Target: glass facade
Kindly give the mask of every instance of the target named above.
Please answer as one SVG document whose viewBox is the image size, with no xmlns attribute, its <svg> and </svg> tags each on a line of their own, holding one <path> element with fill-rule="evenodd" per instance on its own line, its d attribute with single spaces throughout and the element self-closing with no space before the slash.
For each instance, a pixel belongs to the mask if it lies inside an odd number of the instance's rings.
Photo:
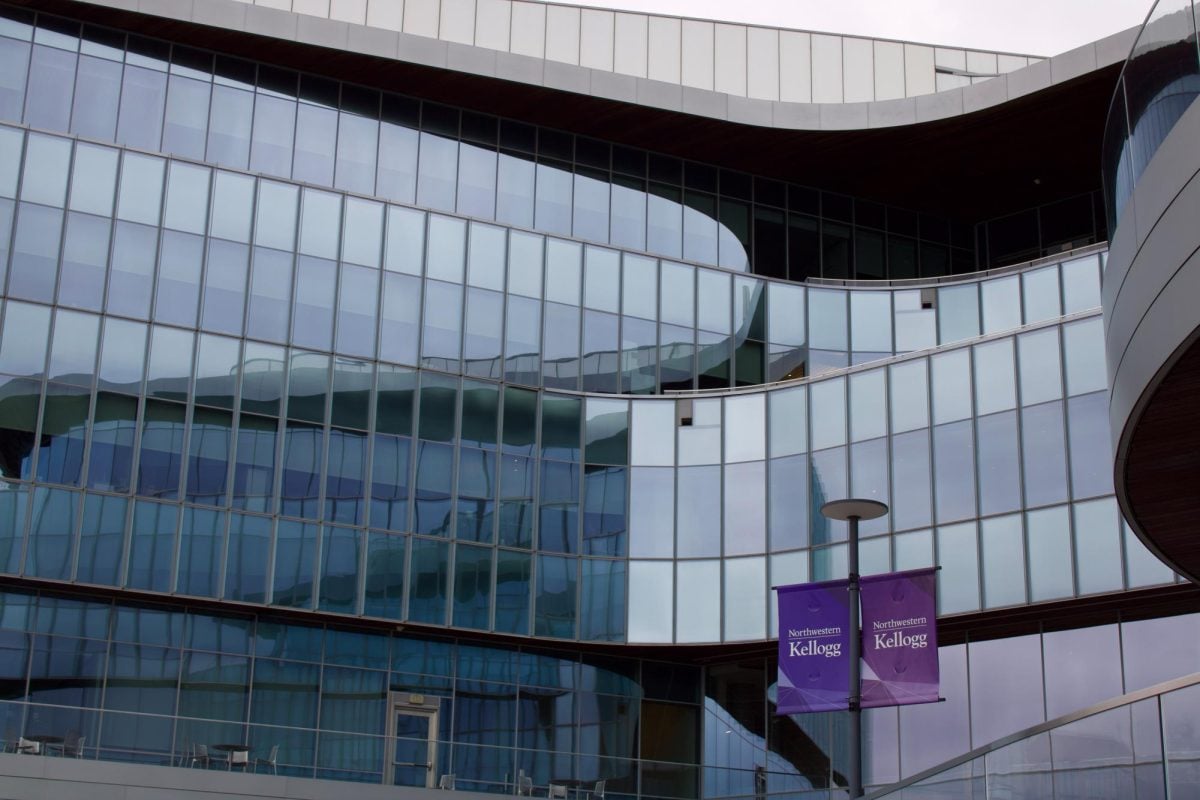
<svg viewBox="0 0 1200 800">
<path fill-rule="evenodd" d="M 1100 292 L 1105 248 L 956 279 L 848 285 L 822 278 L 934 278 L 1026 254 L 1017 223 L 969 225 L 258 63 L 0 6 L 0 579 L 0 715 L 4 741 L 71 732 L 86 740 L 85 757 L 195 767 L 198 744 L 242 741 L 277 751 L 280 774 L 422 787 L 453 773 L 459 788 L 511 794 L 525 775 L 537 784 L 606 782 L 612 795 L 687 799 L 782 793 L 824 797 L 844 782 L 843 715 L 773 716 L 774 585 L 846 576 L 846 530 L 818 512 L 824 501 L 854 495 L 888 502 L 890 514 L 862 526 L 865 574 L 939 565 L 939 615 L 956 625 L 1001 608 L 1036 616 L 1065 602 L 1178 582 L 1122 523 L 1113 494 Z M 1143 620 L 1110 614 L 1106 625 L 996 639 L 969 633 L 941 649 L 945 704 L 869 712 L 868 784 L 883 786 L 1033 723 L 1196 668 L 1189 616 Z M 1035 210 L 1039 253 L 1077 234 L 1044 206 Z M 1159 625 L 1181 650 L 1161 662 L 1130 643 Z M 701 666 L 667 645 L 707 645 L 718 656 Z"/>
</svg>

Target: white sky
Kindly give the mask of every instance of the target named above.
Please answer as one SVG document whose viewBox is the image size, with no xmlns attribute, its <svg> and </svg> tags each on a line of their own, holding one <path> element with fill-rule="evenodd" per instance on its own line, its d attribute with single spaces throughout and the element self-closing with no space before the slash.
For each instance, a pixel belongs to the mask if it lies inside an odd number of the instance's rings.
<svg viewBox="0 0 1200 800">
<path fill-rule="evenodd" d="M 558 0 L 571 4 L 767 25 L 777 27 L 860 35 L 944 45 L 1050 56 L 1142 23 L 1153 0 L 580 0 Z"/>
</svg>

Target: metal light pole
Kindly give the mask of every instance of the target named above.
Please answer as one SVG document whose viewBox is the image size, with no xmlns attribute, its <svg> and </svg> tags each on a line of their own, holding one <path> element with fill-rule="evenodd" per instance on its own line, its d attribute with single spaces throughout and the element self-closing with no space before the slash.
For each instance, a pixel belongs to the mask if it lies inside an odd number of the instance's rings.
<svg viewBox="0 0 1200 800">
<path fill-rule="evenodd" d="M 879 518 L 888 512 L 888 505 L 869 499 L 844 499 L 825 503 L 821 508 L 821 514 L 830 519 L 849 521 L 848 552 L 849 604 L 849 721 L 848 744 L 849 766 L 849 798 L 853 800 L 862 796 L 861 718 L 861 687 L 860 660 L 861 638 L 860 628 L 859 521 Z"/>
</svg>

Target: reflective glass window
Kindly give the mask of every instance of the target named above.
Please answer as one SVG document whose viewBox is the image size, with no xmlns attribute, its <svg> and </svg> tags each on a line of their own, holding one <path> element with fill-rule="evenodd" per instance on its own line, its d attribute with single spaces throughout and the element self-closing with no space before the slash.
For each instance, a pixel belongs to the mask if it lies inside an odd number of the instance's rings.
<svg viewBox="0 0 1200 800">
<path fill-rule="evenodd" d="M 725 582 L 724 605 L 724 640 L 731 641 L 764 638 L 766 630 L 766 560 L 762 557 L 730 559 L 723 561 Z"/>
<path fill-rule="evenodd" d="M 68 173 L 71 156 L 71 140 L 62 138 L 30 133 L 26 141 L 24 168 L 21 184 L 21 200 L 62 208 L 65 202 Z"/>
<path fill-rule="evenodd" d="M 72 210 L 108 217 L 112 214 L 114 202 L 119 150 L 82 143 L 79 143 L 76 148 L 72 171 L 72 179 L 69 205 Z"/>
<path fill-rule="evenodd" d="M 122 144 L 148 150 L 158 150 L 163 122 L 167 76 L 161 72 L 127 64 L 123 77 L 117 133 L 117 141 Z"/>
<path fill-rule="evenodd" d="M 437 215 L 429 215 L 429 235 L 426 266 L 427 277 L 458 283 L 463 283 L 466 249 L 467 227 L 465 221 Z"/>
<path fill-rule="evenodd" d="M 504 290 L 505 276 L 506 230 L 502 228 L 473 222 L 470 225 L 467 252 L 467 282 L 470 286 L 499 291 Z M 538 284 L 540 288 L 540 260 L 538 266 Z"/>
<path fill-rule="evenodd" d="M 29 537 L 26 546 L 24 574 L 36 577 L 66 580 L 70 579 L 75 547 L 75 531 L 79 516 L 79 493 L 65 490 L 40 487 L 35 489 L 31 505 Z"/>
<path fill-rule="evenodd" d="M 717 465 L 679 468 L 676 519 L 678 524 L 676 554 L 680 558 L 690 557 L 717 556 L 721 554 L 722 494 L 721 484 L 722 470 Z"/>
<path fill-rule="evenodd" d="M 226 515 L 222 512 L 207 509 L 184 507 L 180 532 L 180 550 L 179 565 L 176 580 L 176 591 L 184 594 L 209 597 L 215 597 L 218 592 L 217 581 L 221 566 L 220 561 L 225 533 Z"/>
<path fill-rule="evenodd" d="M 582 273 L 582 247 L 578 244 L 549 237 L 546 249 L 546 300 L 554 302 L 577 306 L 581 304 Z"/>
<path fill-rule="evenodd" d="M 979 303 L 979 293 L 978 284 L 971 283 L 957 286 L 939 288 L 937 294 L 938 336 L 939 342 L 943 344 L 954 342 L 978 336 L 980 332 Z"/>
<path fill-rule="evenodd" d="M 252 209 L 253 201 L 254 179 L 247 176 L 222 171 L 218 171 L 214 174 L 212 209 L 210 220 L 210 232 L 212 236 L 240 242 L 249 242 L 251 223 L 253 219 Z"/>
<path fill-rule="evenodd" d="M 247 167 L 251 143 L 250 141 L 255 93 L 236 88 L 217 84 L 213 87 L 210 102 L 210 114 L 207 138 L 207 161 L 243 170 Z"/>
<path fill-rule="evenodd" d="M 1120 519 L 1115 499 L 1110 497 L 1077 504 L 1073 506 L 1073 517 L 1075 536 L 1075 562 L 1078 572 L 1079 594 L 1091 594 L 1100 592 L 1119 591 L 1123 588 Z"/>
<path fill-rule="evenodd" d="M 909 528 L 923 528 L 930 523 L 930 494 L 929 433 L 927 428 L 919 431 L 895 435 L 892 440 L 892 517 L 895 530 L 905 530 Z"/>
<path fill-rule="evenodd" d="M 411 541 L 411 552 L 409 572 L 409 593 L 408 616 L 410 620 L 443 625 L 446 621 L 449 556 L 449 543 L 414 537 Z"/>
<path fill-rule="evenodd" d="M 1030 599 L 1035 602 L 1073 596 L 1072 552 L 1069 515 L 1067 506 L 1059 506 L 1026 513 L 1027 542 L 1030 583 Z"/>
<path fill-rule="evenodd" d="M 126 152 L 122 158 L 117 207 L 117 218 L 124 220 L 154 226 L 159 224 L 165 166 L 165 160 Z"/>
<path fill-rule="evenodd" d="M 1063 286 L 1063 314 L 1070 314 L 1100 306 L 1101 302 L 1100 287 L 1100 258 L 1098 254 L 1065 262 L 1061 265 Z"/>
<path fill-rule="evenodd" d="M 299 199 L 299 189 L 294 186 L 261 179 L 258 185 L 258 198 L 254 240 L 257 245 L 284 251 L 293 251 L 296 246 L 297 214 Z"/>
<path fill-rule="evenodd" d="M 1057 265 L 1022 273 L 1024 309 L 1024 323 L 1029 324 L 1055 318 L 1061 315 L 1059 291 L 1059 277 Z"/>
<path fill-rule="evenodd" d="M 96 392 L 96 410 L 91 422 L 91 441 L 88 459 L 88 487 L 110 492 L 130 492 L 131 471 L 133 466 L 133 432 L 137 425 L 138 409 L 138 399 L 108 392 Z"/>
<path fill-rule="evenodd" d="M 252 134 L 250 152 L 250 170 L 285 178 L 290 177 L 291 173 L 294 134 L 296 117 L 296 104 L 294 100 L 271 96 L 260 91 L 255 97 Z"/>
<path fill-rule="evenodd" d="M 972 412 L 971 378 L 970 371 L 970 352 L 967 348 L 934 355 L 931 359 L 933 407 L 934 423 L 950 422 L 970 417 Z"/>
<path fill-rule="evenodd" d="M 933 430 L 935 491 L 937 518 L 939 522 L 953 521 L 975 516 L 974 445 L 970 420 L 937 426 Z"/>
<path fill-rule="evenodd" d="M 1065 353 L 1065 375 L 1067 391 L 1070 395 L 1082 394 L 1107 388 L 1107 372 L 1105 360 L 1103 326 L 1099 317 L 1063 325 L 1063 341 Z"/>
<path fill-rule="evenodd" d="M 90 387 L 95 370 L 96 351 L 99 338 L 99 317 L 92 315 L 60 310 L 55 316 L 54 333 L 47 376 L 52 380 Z"/>
<path fill-rule="evenodd" d="M 135 505 L 126 585 L 132 588 L 163 592 L 169 591 L 172 567 L 174 557 L 178 510 L 177 506 L 138 501 Z"/>
<path fill-rule="evenodd" d="M 294 159 L 291 173 L 294 180 L 327 186 L 332 185 L 335 165 L 335 143 L 337 138 L 338 116 L 335 110 L 301 102 L 297 107 L 295 132 Z"/>
<path fill-rule="evenodd" d="M 43 374 L 49 337 L 50 309 L 46 307 L 10 301 L 5 304 L 4 335 L 0 339 L 0 372 L 18 375 L 37 376 Z"/>
<path fill-rule="evenodd" d="M 1035 634 L 973 643 L 969 647 L 969 685 L 989 687 L 988 691 L 970 693 L 971 742 L 989 742 L 1045 720 L 1042 669 L 1041 635 Z"/>
<path fill-rule="evenodd" d="M 1025 577 L 1025 552 L 1021 514 L 1015 514 L 981 520 L 981 529 L 984 607 L 989 608 L 1017 605 L 1026 602 Z"/>
<path fill-rule="evenodd" d="M 384 273 L 379 340 L 379 359 L 407 364 L 415 364 L 417 360 L 421 295 L 421 280 L 408 276 Z"/>
<path fill-rule="evenodd" d="M 664 643 L 672 641 L 673 613 L 674 600 L 672 566 L 671 562 L 631 561 L 629 567 L 629 607 L 645 610 L 630 615 L 628 637 L 629 642 L 651 642 Z"/>
<path fill-rule="evenodd" d="M 19 207 L 15 234 L 12 246 L 12 262 L 10 270 L 8 291 L 12 296 L 45 302 L 53 301 L 61 238 L 63 211 L 27 203 L 22 203 Z"/>
<path fill-rule="evenodd" d="M 538 163 L 536 167 L 535 182 L 534 227 L 539 230 L 562 235 L 570 235 L 571 231 L 573 181 L 571 173 L 567 170 L 551 164 Z"/>
<path fill-rule="evenodd" d="M 319 526 L 315 524 L 282 519 L 277 522 L 273 562 L 272 605 L 302 608 L 310 608 L 315 580 L 313 573 Z"/>
<path fill-rule="evenodd" d="M 977 423 L 979 474 L 980 513 L 984 515 L 1016 510 L 1021 507 L 1019 445 L 1016 414 L 1013 410 L 979 417 Z"/>
<path fill-rule="evenodd" d="M 659 401 L 634 401 L 632 405 L 631 434 L 632 438 L 631 453 L 631 463 L 635 465 L 660 466 L 670 466 L 674 464 L 675 403 Z"/>
<path fill-rule="evenodd" d="M 82 474 L 90 395 L 87 389 L 50 384 L 45 394 L 36 478 L 44 482 L 78 485 Z M 26 439 L 32 436 L 36 415 L 36 407 L 28 409 L 26 419 L 13 418 L 9 423 L 11 428 L 26 434 Z M 25 390 L 25 396 L 36 402 L 36 389 L 17 383 L 13 388 Z M 21 464 L 19 477 L 29 478 L 29 464 Z"/>
<path fill-rule="evenodd" d="M 337 259 L 340 251 L 339 244 L 341 222 L 342 196 L 307 188 L 303 190 L 300 217 L 299 251 L 304 254 L 331 260 Z"/>
<path fill-rule="evenodd" d="M 524 227 L 534 227 L 535 164 L 517 155 L 502 152 L 499 157 L 497 172 L 497 200 L 496 219 L 501 222 Z"/>
<path fill-rule="evenodd" d="M 849 496 L 847 461 L 846 447 L 838 447 L 831 449 L 813 452 L 811 456 L 810 485 L 812 496 L 810 507 L 810 522 L 811 540 L 813 544 L 821 544 L 844 539 L 846 535 L 846 523 L 828 519 L 820 511 L 821 507 L 830 500 Z"/>
<path fill-rule="evenodd" d="M 620 254 L 615 251 L 589 246 L 585 248 L 584 294 L 584 305 L 589 308 L 615 313 L 620 310 Z"/>
<path fill-rule="evenodd" d="M 416 117 L 419 113 L 418 103 L 412 103 L 414 113 L 406 114 L 406 99 L 384 94 L 383 100 L 383 116 L 379 132 L 378 165 L 376 191 L 380 196 L 402 202 L 412 202 L 415 197 L 417 174 L 418 132 L 416 128 Z"/>
<path fill-rule="evenodd" d="M 927 360 L 921 359 L 914 361 L 896 364 L 889 368 L 889 384 L 891 408 L 891 430 L 897 433 L 918 428 L 925 427 L 929 424 L 927 375 L 928 371 Z"/>
<path fill-rule="evenodd" d="M 369 358 L 375 356 L 376 313 L 379 291 L 380 271 L 344 264 L 341 269 L 341 284 L 339 294 L 339 306 L 335 347 L 338 352 Z"/>
<path fill-rule="evenodd" d="M 1062 501 L 1067 498 L 1066 447 L 1063 424 L 1063 405 L 1060 400 L 1022 409 L 1021 417 L 1026 506 L 1031 507 Z"/>
<path fill-rule="evenodd" d="M 851 318 L 851 350 L 859 352 L 891 353 L 893 349 L 891 323 L 891 292 L 883 291 L 872 292 L 864 291 L 854 291 L 849 294 Z"/>
<path fill-rule="evenodd" d="M 1070 455 L 1072 496 L 1077 498 L 1113 493 L 1111 430 L 1108 426 L 1108 397 L 1106 392 L 1096 392 L 1091 394 L 1068 399 L 1068 426 Z"/>
<path fill-rule="evenodd" d="M 211 91 L 212 87 L 208 81 L 201 81 L 179 75 L 171 75 L 168 81 L 162 149 L 166 152 L 177 154 L 192 158 L 203 159 L 205 152 Z"/>
<path fill-rule="evenodd" d="M 624 314 L 652 320 L 658 317 L 658 262 L 652 259 L 624 254 L 623 258 L 622 309 Z"/>
<path fill-rule="evenodd" d="M 983 334 L 989 334 L 1015 328 L 1022 324 L 1019 276 L 1011 276 L 1004 278 L 989 280 L 981 283 L 983 318 Z"/>
<path fill-rule="evenodd" d="M 817 382 L 811 385 L 812 441 L 813 450 L 842 445 L 846 443 L 846 382 L 843 377 Z"/>
<path fill-rule="evenodd" d="M 180 478 L 183 470 L 183 450 L 186 409 L 184 405 L 153 400 L 147 400 L 143 416 L 138 482 L 136 490 L 139 495 L 169 499 L 178 498 Z"/>
<path fill-rule="evenodd" d="M 1021 392 L 1021 401 L 1024 406 L 1061 398 L 1062 394 L 1062 383 L 1058 334 L 1057 327 L 1018 336 L 1018 359 L 1020 366 Z"/>
<path fill-rule="evenodd" d="M 457 177 L 457 167 L 459 143 L 454 140 L 430 133 L 420 133 L 417 190 L 417 204 L 424 207 L 450 211 L 454 211 Z"/>
<path fill-rule="evenodd" d="M 973 347 L 975 366 L 975 396 L 977 413 L 983 415 L 1016 407 L 1016 397 L 1012 339 L 1004 339 Z"/>
<path fill-rule="evenodd" d="M 670 558 L 674 551 L 674 542 L 671 534 L 674 526 L 675 500 L 674 469 L 636 467 L 631 470 L 630 499 L 630 555 L 636 557 L 651 557 Z"/>
<path fill-rule="evenodd" d="M 766 462 L 756 461 L 725 466 L 724 482 L 725 555 L 735 555 L 761 553 L 766 550 Z"/>
<path fill-rule="evenodd" d="M 231 515 L 228 546 L 226 551 L 225 578 L 223 597 L 257 603 L 266 603 L 267 566 L 271 540 L 271 522 L 270 518 L 236 514 Z"/>
<path fill-rule="evenodd" d="M 201 327 L 213 331 L 235 335 L 240 335 L 242 331 L 249 264 L 249 246 L 210 239 L 205 276 L 201 317 Z"/>
</svg>

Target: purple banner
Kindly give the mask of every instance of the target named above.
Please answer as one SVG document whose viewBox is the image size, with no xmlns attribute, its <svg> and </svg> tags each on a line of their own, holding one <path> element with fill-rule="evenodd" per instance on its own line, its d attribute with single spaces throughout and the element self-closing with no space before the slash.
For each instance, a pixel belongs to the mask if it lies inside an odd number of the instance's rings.
<svg viewBox="0 0 1200 800">
<path fill-rule="evenodd" d="M 939 666 L 936 631 L 936 569 L 931 568 L 861 578 L 862 644 L 862 707 L 877 707 L 934 702 L 939 700 Z"/>
<path fill-rule="evenodd" d="M 848 582 L 843 580 L 778 587 L 779 654 L 777 714 L 787 714 L 848 709 L 849 678 L 848 655 L 849 645 Z"/>
</svg>

